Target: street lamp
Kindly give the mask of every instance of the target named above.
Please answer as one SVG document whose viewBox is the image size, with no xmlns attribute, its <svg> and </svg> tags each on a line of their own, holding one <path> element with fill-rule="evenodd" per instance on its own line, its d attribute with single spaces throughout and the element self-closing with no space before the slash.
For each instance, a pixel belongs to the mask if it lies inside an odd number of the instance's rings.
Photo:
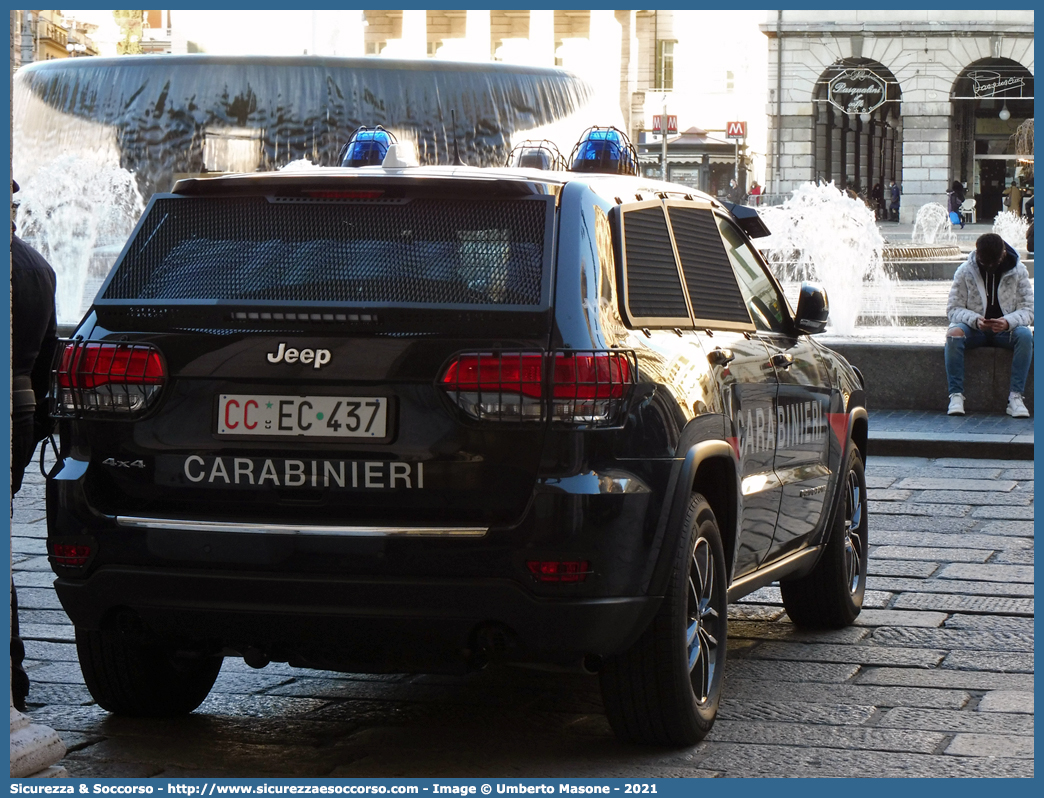
<svg viewBox="0 0 1044 798">
<path fill-rule="evenodd" d="M 998 115 L 1001 121 L 1008 121 L 1011 116 L 1010 111 L 1007 109 L 1006 100 L 1005 100 L 1001 109 Z"/>
</svg>

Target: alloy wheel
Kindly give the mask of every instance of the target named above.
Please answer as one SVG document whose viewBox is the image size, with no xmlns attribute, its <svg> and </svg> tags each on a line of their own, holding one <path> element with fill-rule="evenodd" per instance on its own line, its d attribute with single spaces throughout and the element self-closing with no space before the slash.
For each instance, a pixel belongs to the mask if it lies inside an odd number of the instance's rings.
<svg viewBox="0 0 1044 798">
<path fill-rule="evenodd" d="M 718 653 L 721 619 L 718 609 L 714 606 L 716 585 L 716 578 L 713 551 L 707 539 L 701 536 L 696 541 L 690 566 L 689 583 L 687 643 L 690 679 L 698 703 L 703 704 L 708 700 L 718 663 Z"/>
</svg>

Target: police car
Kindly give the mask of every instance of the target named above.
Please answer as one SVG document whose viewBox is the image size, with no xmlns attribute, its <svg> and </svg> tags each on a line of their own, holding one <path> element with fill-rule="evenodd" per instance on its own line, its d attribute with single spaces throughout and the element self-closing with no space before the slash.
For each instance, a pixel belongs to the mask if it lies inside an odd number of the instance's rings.
<svg viewBox="0 0 1044 798">
<path fill-rule="evenodd" d="M 83 321 L 56 359 L 53 392 L 62 449 L 47 483 L 48 550 L 58 596 L 75 626 L 78 655 L 87 686 L 100 707 L 132 716 L 191 712 L 207 697 L 225 657 L 351 672 L 456 672 L 496 663 L 583 670 L 598 675 L 611 728 L 624 740 L 690 746 L 709 733 L 722 696 L 728 603 L 778 580 L 787 613 L 800 626 L 825 629 L 849 624 L 861 610 L 867 569 L 866 414 L 861 376 L 815 338 L 827 322 L 827 298 L 815 285 L 804 284 L 794 310 L 750 239 L 768 232 L 752 209 L 724 204 L 693 189 L 637 176 L 635 152 L 616 130 L 594 128 L 567 159 L 533 144 L 514 160 L 546 168 L 415 166 L 404 143 L 387 142 L 381 165 L 184 180 L 152 200 Z"/>
</svg>

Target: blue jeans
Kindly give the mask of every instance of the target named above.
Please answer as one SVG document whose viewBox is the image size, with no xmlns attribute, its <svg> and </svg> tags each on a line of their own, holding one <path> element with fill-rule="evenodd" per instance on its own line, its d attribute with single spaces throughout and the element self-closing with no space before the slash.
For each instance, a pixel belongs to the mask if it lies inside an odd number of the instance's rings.
<svg viewBox="0 0 1044 798">
<path fill-rule="evenodd" d="M 985 332 L 961 323 L 957 325 L 964 333 L 963 337 L 946 335 L 944 351 L 949 393 L 963 393 L 964 363 L 964 351 L 981 347 L 998 347 L 1013 351 L 1009 392 L 1023 394 L 1033 356 L 1033 335 L 1029 328 L 1021 325 L 1000 333 Z"/>
</svg>

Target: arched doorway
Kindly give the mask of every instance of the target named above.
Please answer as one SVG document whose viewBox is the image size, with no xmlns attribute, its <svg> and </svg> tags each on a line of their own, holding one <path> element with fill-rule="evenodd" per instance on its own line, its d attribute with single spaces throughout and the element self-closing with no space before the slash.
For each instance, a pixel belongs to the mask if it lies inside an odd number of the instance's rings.
<svg viewBox="0 0 1044 798">
<path fill-rule="evenodd" d="M 863 196 L 869 196 L 874 186 L 879 183 L 886 192 L 890 179 L 901 185 L 902 155 L 902 122 L 900 114 L 901 90 L 892 72 L 878 62 L 863 58 L 839 59 L 821 74 L 813 94 L 815 107 L 814 166 L 815 179 L 830 182 L 844 189 L 851 188 Z"/>
<path fill-rule="evenodd" d="M 1002 191 L 1013 181 L 1031 189 L 1033 184 L 1032 162 L 1020 162 L 1016 155 L 1014 135 L 1020 124 L 1033 116 L 1033 74 L 1017 62 L 1002 57 L 977 60 L 965 68 L 954 82 L 951 93 L 952 106 L 951 167 L 954 178 L 968 184 L 968 194 L 976 199 L 977 220 L 990 221 L 1004 208 Z"/>
</svg>

